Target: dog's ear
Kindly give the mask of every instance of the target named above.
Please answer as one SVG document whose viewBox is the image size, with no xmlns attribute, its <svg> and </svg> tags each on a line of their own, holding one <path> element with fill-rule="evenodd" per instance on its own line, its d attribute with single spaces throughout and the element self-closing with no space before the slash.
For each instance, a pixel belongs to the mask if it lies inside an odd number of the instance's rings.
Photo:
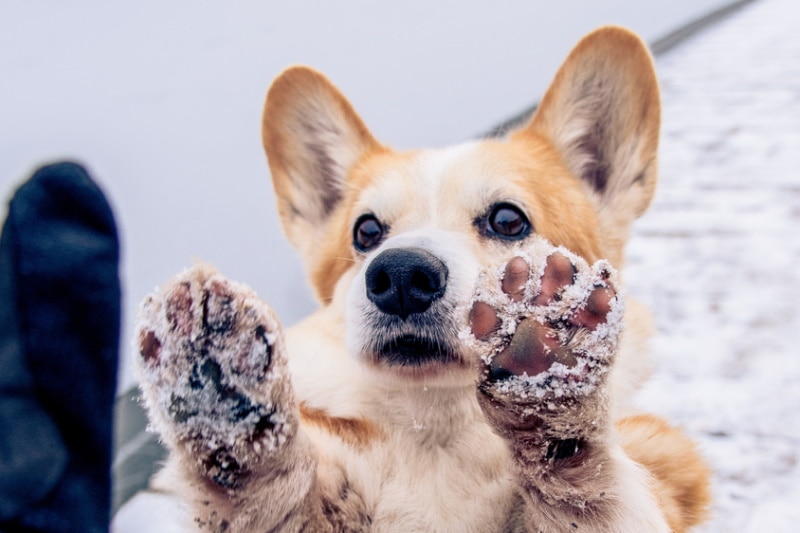
<svg viewBox="0 0 800 533">
<path fill-rule="evenodd" d="M 653 196 L 657 179 L 656 156 L 660 123 L 660 98 L 652 60 L 646 45 L 634 33 L 622 28 L 610 26 L 598 29 L 581 40 L 564 62 L 530 122 L 518 135 L 532 134 L 548 139 L 561 154 L 568 168 L 586 184 L 597 204 L 600 215 L 625 234 L 630 222 L 646 210 Z"/>
<path fill-rule="evenodd" d="M 380 147 L 347 100 L 325 76 L 310 68 L 300 66 L 287 69 L 276 78 L 268 92 L 263 113 L 262 138 L 272 176 L 282 223 L 285 231 L 292 242 L 308 260 L 312 258 L 322 245 L 328 224 L 342 199 L 350 169 L 368 152 Z"/>
</svg>

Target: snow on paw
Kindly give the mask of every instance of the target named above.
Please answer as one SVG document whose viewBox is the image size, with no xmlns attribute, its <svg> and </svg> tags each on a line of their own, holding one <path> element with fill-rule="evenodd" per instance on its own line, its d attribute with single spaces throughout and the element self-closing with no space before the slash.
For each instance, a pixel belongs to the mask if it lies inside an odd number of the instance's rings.
<svg viewBox="0 0 800 533">
<path fill-rule="evenodd" d="M 162 290 L 146 299 L 142 306 L 138 326 L 139 370 L 142 391 L 154 427 L 170 447 L 185 451 L 194 459 L 201 473 L 222 487 L 235 488 L 252 468 L 281 447 L 292 435 L 296 426 L 296 409 L 287 371 L 279 325 L 269 308 L 246 287 L 227 280 L 207 266 L 198 265 L 181 274 Z"/>
<path fill-rule="evenodd" d="M 469 327 L 464 337 L 482 354 L 484 365 L 479 387 L 479 397 L 483 397 L 484 410 L 503 409 L 513 411 L 516 422 L 529 423 L 519 418 L 520 413 L 540 418 L 574 411 L 602 386 L 613 359 L 621 329 L 624 304 L 616 286 L 616 273 L 605 260 L 590 265 L 583 259 L 562 247 L 555 247 L 538 236 L 532 243 L 513 251 L 500 265 L 481 273 L 469 315 Z M 486 399 L 491 399 L 493 406 L 486 405 Z M 550 454 L 560 454 L 558 448 Z"/>
</svg>

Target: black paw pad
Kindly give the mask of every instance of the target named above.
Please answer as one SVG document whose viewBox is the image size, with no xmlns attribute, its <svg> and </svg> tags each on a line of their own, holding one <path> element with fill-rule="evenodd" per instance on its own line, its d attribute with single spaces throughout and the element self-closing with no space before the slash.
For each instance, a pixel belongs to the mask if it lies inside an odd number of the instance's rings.
<svg viewBox="0 0 800 533">
<path fill-rule="evenodd" d="M 222 380 L 222 370 L 219 363 L 209 358 L 205 358 L 193 364 L 188 384 L 192 390 L 199 390 L 206 387 L 210 387 L 217 391 L 221 390 Z"/>
<path fill-rule="evenodd" d="M 272 357 L 272 345 L 269 340 L 267 336 L 267 332 L 266 327 L 262 325 L 258 325 L 255 329 L 254 334 L 258 341 L 263 343 L 265 347 L 265 356 L 266 354 L 264 365 L 265 370 L 270 365 Z"/>
<path fill-rule="evenodd" d="M 223 448 L 217 450 L 204 462 L 203 466 L 206 471 L 209 478 L 218 485 L 227 489 L 237 488 L 241 482 L 241 468 L 238 462 L 229 451 Z"/>
<path fill-rule="evenodd" d="M 204 302 L 203 311 L 204 322 L 208 330 L 214 332 L 227 332 L 233 330 L 237 314 L 234 302 L 234 295 L 223 281 L 211 280 L 207 286 L 207 294 Z"/>
<path fill-rule="evenodd" d="M 264 412 L 264 407 L 253 403 L 250 398 L 234 387 L 224 383 L 223 371 L 219 363 L 208 357 L 194 363 L 188 382 L 189 388 L 196 391 L 204 390 L 213 391 L 216 405 L 225 405 L 231 421 L 241 421 L 247 419 L 251 414 L 255 413 L 268 420 L 272 412 Z M 175 408 L 179 414 L 186 410 Z M 179 422 L 185 421 L 175 419 Z"/>
<path fill-rule="evenodd" d="M 571 438 L 573 439 L 554 440 L 549 442 L 547 451 L 545 456 L 547 460 L 560 461 L 576 458 L 583 454 L 586 446 L 583 440 Z"/>
<path fill-rule="evenodd" d="M 183 423 L 187 421 L 198 414 L 198 410 L 192 407 L 186 399 L 173 393 L 170 397 L 170 402 L 167 409 L 170 416 L 176 423 Z"/>
</svg>

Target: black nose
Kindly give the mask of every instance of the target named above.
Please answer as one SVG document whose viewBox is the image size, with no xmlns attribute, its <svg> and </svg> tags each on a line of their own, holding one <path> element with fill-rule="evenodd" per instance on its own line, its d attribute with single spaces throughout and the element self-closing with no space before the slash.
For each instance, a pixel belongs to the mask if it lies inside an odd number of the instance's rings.
<svg viewBox="0 0 800 533">
<path fill-rule="evenodd" d="M 404 319 L 411 314 L 425 312 L 434 301 L 445 293 L 448 271 L 446 265 L 438 258 L 425 250 L 417 248 L 397 248 L 384 251 L 373 260 L 366 273 L 366 288 L 368 298 L 382 311 L 388 314 L 399 316 Z"/>
</svg>

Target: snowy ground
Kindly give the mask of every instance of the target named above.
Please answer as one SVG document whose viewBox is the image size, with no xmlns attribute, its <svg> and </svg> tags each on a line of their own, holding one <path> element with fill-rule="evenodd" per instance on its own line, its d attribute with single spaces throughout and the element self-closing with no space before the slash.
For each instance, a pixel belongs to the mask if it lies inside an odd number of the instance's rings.
<svg viewBox="0 0 800 533">
<path fill-rule="evenodd" d="M 660 331 L 654 345 L 658 370 L 639 398 L 640 406 L 682 424 L 697 439 L 715 471 L 715 518 L 703 532 L 792 532 L 800 530 L 800 353 L 797 347 L 800 324 L 800 173 L 800 4 L 795 0 L 761 0 L 661 57 L 656 63 L 662 85 L 664 110 L 660 189 L 652 209 L 638 224 L 629 250 L 628 289 L 655 310 Z"/>
</svg>

